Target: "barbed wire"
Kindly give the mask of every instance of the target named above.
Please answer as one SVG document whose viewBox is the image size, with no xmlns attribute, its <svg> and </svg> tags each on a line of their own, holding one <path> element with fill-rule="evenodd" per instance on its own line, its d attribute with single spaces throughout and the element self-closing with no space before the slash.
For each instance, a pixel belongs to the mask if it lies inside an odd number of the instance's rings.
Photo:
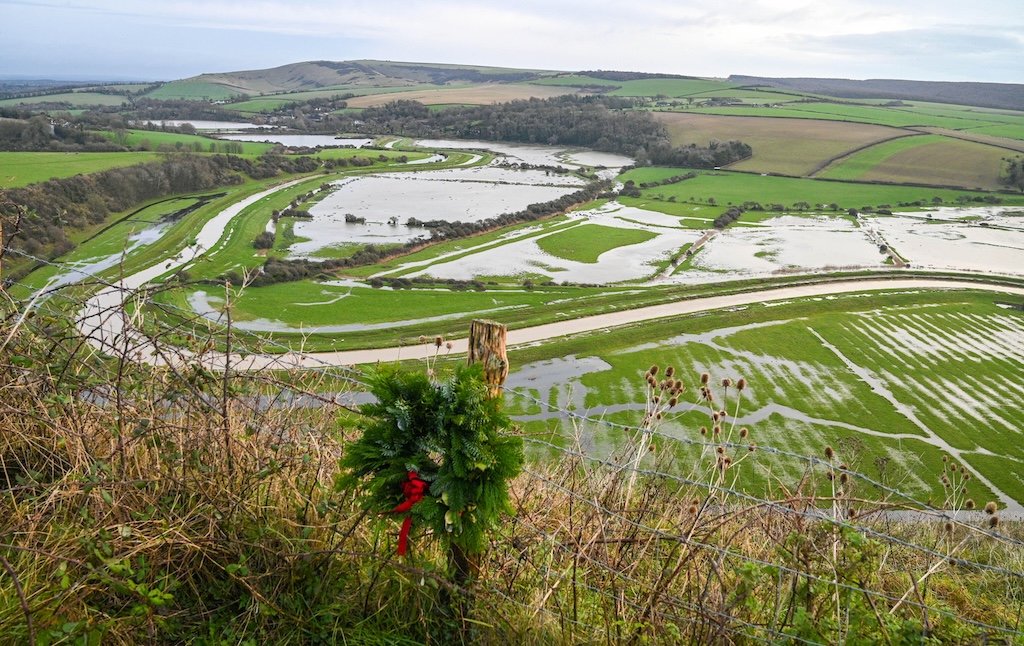
<svg viewBox="0 0 1024 646">
<path fill-rule="evenodd" d="M 805 508 L 756 496 L 742 490 L 673 473 L 631 465 L 532 437 L 523 437 L 528 444 L 603 467 L 654 479 L 665 479 L 681 486 L 695 487 L 783 515 L 800 518 L 862 533 L 878 540 L 900 546 L 938 562 L 998 574 L 1016 582 L 1024 578 L 1024 572 L 944 553 L 880 530 L 865 522 L 849 522 L 837 509 L 817 508 L 813 501 L 837 502 L 837 497 L 813 496 L 799 501 L 812 503 Z M 755 557 L 660 529 L 630 518 L 529 468 L 523 474 L 605 515 L 654 537 L 683 543 L 730 560 L 740 560 L 790 575 L 803 577 L 852 592 L 867 594 L 890 605 L 901 604 L 956 620 L 979 629 L 1017 637 L 1024 636 L 1024 631 L 972 619 L 939 606 L 893 596 Z M 819 467 L 846 475 L 883 493 L 885 501 L 855 501 L 886 505 L 883 515 L 894 509 L 911 511 L 959 526 L 1014 547 L 1024 546 L 1024 541 L 961 520 L 958 515 L 965 510 L 940 509 L 869 476 L 816 457 L 759 444 L 753 447 L 759 453 L 805 463 L 808 469 Z M 246 353 L 268 359 L 271 365 L 314 372 L 365 390 L 369 386 L 359 378 L 360 370 L 327 362 L 313 353 L 297 350 L 283 342 L 232 328 L 229 332 L 246 342 L 254 341 L 260 349 L 244 348 Z M 642 433 L 642 438 L 655 438 L 706 451 L 721 448 L 745 452 L 753 448 L 750 442 L 705 441 L 670 435 L 657 429 L 619 423 L 547 402 L 520 390 L 505 387 L 504 396 L 541 406 L 543 410 L 575 423 L 592 425 L 630 434 Z M 52 299 L 80 314 L 89 299 L 68 289 L 122 288 L 119 282 L 77 270 L 86 280 L 42 288 L 17 282 L 10 284 L 33 294 L 27 301 L 15 301 L 13 314 L 19 325 L 26 320 L 30 311 Z M 160 308 L 184 318 L 182 322 L 170 322 L 158 316 L 147 322 L 158 337 L 181 333 L 199 321 L 210 335 L 219 332 L 211 326 L 219 325 L 225 333 L 228 327 L 190 309 L 153 300 L 154 290 L 145 288 L 126 290 L 123 299 L 100 312 L 108 316 L 120 315 L 126 303 L 141 296 L 139 303 Z M 819 643 L 741 619 L 663 592 L 665 599 L 678 607 L 723 620 L 737 635 L 770 644 L 775 638 L 811 644 Z M 541 537 L 564 552 L 639 586 L 650 586 L 564 543 L 555 535 L 517 516 L 513 523 Z M 525 603 L 491 585 L 485 589 L 514 604 L 590 630 L 605 632 L 602 626 L 580 622 L 540 605 Z M 596 594 L 623 602 L 638 611 L 651 611 L 664 618 L 697 623 L 693 617 L 647 608 L 633 601 L 612 596 L 591 583 L 575 580 L 571 583 Z M 274 398 L 282 397 L 287 385 L 266 376 L 272 369 L 247 375 L 283 389 Z M 41 264 L 64 270 L 64 263 L 57 263 L 13 249 L 4 249 Z M 307 365 L 284 364 L 284 355 L 302 359 Z M 336 399 L 321 397 L 316 400 L 323 405 L 344 405 Z M 157 352 L 174 352 L 173 346 L 154 344 Z M 281 350 L 280 354 L 263 353 L 262 348 Z M 143 326 L 132 326 L 137 333 L 147 334 Z M 550 574 L 565 581 L 566 576 L 554 571 Z M 299 390 L 299 396 L 318 395 Z M 283 402 L 295 406 L 295 398 Z"/>
<path fill-rule="evenodd" d="M 889 602 L 901 602 L 898 598 L 813 574 L 805 570 L 799 570 L 777 563 L 760 559 L 662 530 L 633 520 L 611 509 L 598 505 L 592 500 L 536 472 L 527 469 L 523 471 L 531 477 L 539 480 L 584 504 L 592 506 L 610 517 L 660 538 L 697 547 L 724 557 L 733 558 L 775 569 L 797 576 L 814 580 L 854 592 L 872 595 Z M 931 551 L 912 543 L 890 537 L 894 542 L 948 562 L 964 566 L 984 569 L 1016 578 L 1024 578 L 1024 573 L 956 558 Z M 936 607 L 908 600 L 901 600 L 906 605 L 913 606 L 963 621 L 977 627 L 1024 636 L 1024 631 L 991 625 L 966 618 L 958 614 Z M 803 515 L 780 505 L 775 510 L 790 514 Z M 863 527 L 846 525 L 851 529 L 863 531 Z M 578 558 L 587 558 L 586 554 L 576 553 Z M 814 520 L 830 520 L 815 515 Z"/>
<path fill-rule="evenodd" d="M 790 451 L 769 445 L 755 444 L 749 442 L 739 443 L 725 440 L 712 442 L 671 435 L 654 428 L 644 428 L 643 433 L 648 436 L 703 449 L 715 449 L 720 446 L 727 449 L 748 450 L 752 448 L 757 452 L 771 454 L 804 462 L 811 467 L 818 466 L 830 469 L 837 474 L 844 473 L 865 483 L 889 495 L 901 498 L 916 511 L 933 514 L 944 521 L 958 522 L 951 510 L 937 508 L 907 493 L 883 483 L 865 474 L 842 467 L 819 457 Z M 628 433 L 635 433 L 640 430 L 640 426 L 617 423 L 600 417 L 593 417 L 574 410 L 553 405 L 517 389 L 504 387 L 504 393 L 547 408 L 549 412 L 557 413 L 564 419 L 608 428 Z M 1012 541 L 1024 546 L 1024 542 L 994 532 L 992 535 Z M 581 453 L 581 457 L 589 457 Z M 631 468 L 624 464 L 623 468 Z"/>
</svg>

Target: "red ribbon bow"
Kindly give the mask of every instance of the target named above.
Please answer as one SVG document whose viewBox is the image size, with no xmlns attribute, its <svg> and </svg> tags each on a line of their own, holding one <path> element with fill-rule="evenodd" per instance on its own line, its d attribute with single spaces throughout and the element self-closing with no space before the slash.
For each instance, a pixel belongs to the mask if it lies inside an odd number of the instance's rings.
<svg viewBox="0 0 1024 646">
<path fill-rule="evenodd" d="M 428 487 L 427 483 L 419 477 L 415 471 L 408 471 L 408 480 L 402 483 L 402 490 L 405 500 L 390 512 L 394 513 L 409 512 L 414 504 L 422 500 Z M 408 538 L 412 523 L 412 515 L 410 514 L 404 519 L 400 533 L 397 554 L 405 556 L 407 550 Z"/>
</svg>

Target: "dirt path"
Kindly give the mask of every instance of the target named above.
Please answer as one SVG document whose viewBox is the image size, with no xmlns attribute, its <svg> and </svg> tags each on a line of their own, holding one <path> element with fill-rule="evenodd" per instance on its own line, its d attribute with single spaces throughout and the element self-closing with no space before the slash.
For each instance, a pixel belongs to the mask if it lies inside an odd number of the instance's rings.
<svg viewBox="0 0 1024 646">
<path fill-rule="evenodd" d="M 591 316 L 574 320 L 509 330 L 507 340 L 510 347 L 525 345 L 575 334 L 681 315 L 766 302 L 855 292 L 918 289 L 922 290 L 945 289 L 973 289 L 1024 296 L 1024 288 L 949 280 L 904 278 L 906 279 L 864 279 L 804 285 L 687 300 L 660 305 Z M 395 361 L 426 356 L 422 345 L 363 350 L 309 353 L 300 356 L 290 353 L 276 357 L 252 356 L 243 359 L 232 357 L 232 365 L 239 369 L 287 368 L 331 365 L 342 366 Z M 452 353 L 467 353 L 467 339 L 453 340 Z"/>
</svg>

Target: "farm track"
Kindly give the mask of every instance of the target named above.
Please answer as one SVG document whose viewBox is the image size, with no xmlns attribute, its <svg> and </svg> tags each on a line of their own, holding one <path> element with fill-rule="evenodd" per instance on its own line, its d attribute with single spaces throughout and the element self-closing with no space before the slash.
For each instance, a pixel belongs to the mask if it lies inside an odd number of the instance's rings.
<svg viewBox="0 0 1024 646">
<path fill-rule="evenodd" d="M 659 319 L 775 301 L 869 291 L 973 289 L 1024 296 L 1024 288 L 983 283 L 924 278 L 874 279 L 859 278 L 855 280 L 843 280 L 692 299 L 665 304 L 602 314 L 525 328 L 509 330 L 507 340 L 508 346 L 523 346 L 571 335 L 636 324 Z M 417 346 L 395 346 L 375 349 L 297 354 L 289 353 L 280 356 L 252 355 L 244 358 L 232 356 L 229 361 L 236 370 L 280 369 L 323 366 L 342 366 L 399 361 L 403 359 L 417 358 L 422 349 Z M 467 339 L 452 340 L 452 354 L 467 353 Z M 223 368 L 223 355 L 211 361 L 210 368 Z"/>
</svg>

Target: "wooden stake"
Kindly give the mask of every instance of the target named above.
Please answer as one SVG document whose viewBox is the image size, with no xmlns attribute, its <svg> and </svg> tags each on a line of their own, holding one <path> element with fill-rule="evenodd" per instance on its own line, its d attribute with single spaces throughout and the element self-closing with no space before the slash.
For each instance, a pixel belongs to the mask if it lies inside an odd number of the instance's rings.
<svg viewBox="0 0 1024 646">
<path fill-rule="evenodd" d="M 509 366 L 506 351 L 506 326 L 494 321 L 477 319 L 471 322 L 469 337 L 467 364 L 483 363 L 484 382 L 488 384 L 489 396 L 493 398 L 501 396 L 501 390 L 509 371 Z M 471 624 L 465 621 L 471 610 L 468 598 L 462 596 L 462 592 L 473 588 L 473 583 L 480 571 L 480 556 L 468 554 L 458 545 L 452 544 L 449 551 L 449 570 L 453 577 L 453 582 L 458 589 L 453 600 L 447 590 L 442 591 L 442 605 L 461 623 L 460 632 L 463 643 L 473 642 L 470 634 Z"/>
<path fill-rule="evenodd" d="M 471 321 L 467 362 L 469 366 L 478 363 L 483 363 L 484 379 L 489 386 L 490 397 L 498 397 L 509 371 L 509 367 L 506 350 L 506 339 L 507 329 L 505 325 L 492 321 L 479 319 Z"/>
</svg>

